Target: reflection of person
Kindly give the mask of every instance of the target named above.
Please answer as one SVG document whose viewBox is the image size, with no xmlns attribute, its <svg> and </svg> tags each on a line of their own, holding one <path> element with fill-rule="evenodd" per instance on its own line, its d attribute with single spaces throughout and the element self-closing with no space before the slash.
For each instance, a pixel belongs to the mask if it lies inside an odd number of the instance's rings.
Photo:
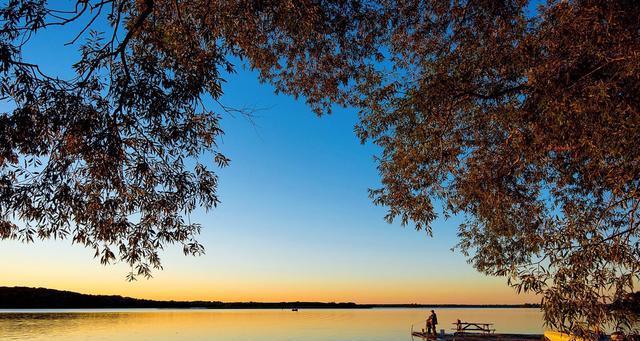
<svg viewBox="0 0 640 341">
<path fill-rule="evenodd" d="M 433 331 L 433 335 L 435 335 L 437 334 L 436 329 L 437 331 L 436 326 L 438 322 L 437 320 L 437 316 L 433 309 L 432 311 L 431 309 L 431 314 L 428 319 L 428 321 L 430 321 L 431 328 Z"/>
</svg>

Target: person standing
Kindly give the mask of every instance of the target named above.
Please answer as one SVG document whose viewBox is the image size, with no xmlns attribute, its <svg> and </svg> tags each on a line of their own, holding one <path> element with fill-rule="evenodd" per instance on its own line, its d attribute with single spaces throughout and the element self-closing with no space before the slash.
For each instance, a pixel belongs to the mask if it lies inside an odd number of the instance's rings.
<svg viewBox="0 0 640 341">
<path fill-rule="evenodd" d="M 434 310 L 431 310 L 431 314 L 428 319 L 431 323 L 430 324 L 433 331 L 433 336 L 437 335 L 437 330 L 436 326 L 438 322 L 437 320 L 437 316 Z"/>
</svg>

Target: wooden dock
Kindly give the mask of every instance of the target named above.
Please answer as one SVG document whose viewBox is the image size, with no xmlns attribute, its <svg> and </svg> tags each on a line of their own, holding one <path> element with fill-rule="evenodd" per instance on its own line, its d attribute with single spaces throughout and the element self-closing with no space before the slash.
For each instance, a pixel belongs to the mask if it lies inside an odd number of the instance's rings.
<svg viewBox="0 0 640 341">
<path fill-rule="evenodd" d="M 539 341 L 543 340 L 543 334 L 504 334 L 492 333 L 488 334 L 482 333 L 447 334 L 443 337 L 439 336 L 429 335 L 423 332 L 417 332 L 412 332 L 412 337 L 416 337 L 424 340 L 445 341 Z"/>
</svg>

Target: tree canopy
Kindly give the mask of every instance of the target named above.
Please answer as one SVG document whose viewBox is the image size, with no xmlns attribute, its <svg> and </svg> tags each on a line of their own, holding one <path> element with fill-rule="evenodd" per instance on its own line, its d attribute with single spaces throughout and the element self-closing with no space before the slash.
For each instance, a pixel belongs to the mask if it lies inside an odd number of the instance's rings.
<svg viewBox="0 0 640 341">
<path fill-rule="evenodd" d="M 188 254 L 203 252 L 196 238 L 200 226 L 185 219 L 195 207 L 213 208 L 218 201 L 215 174 L 197 160 L 211 154 L 220 167 L 229 163 L 216 146 L 220 116 L 205 105 L 203 98 L 219 99 L 223 89 L 222 70 L 233 71 L 230 57 L 241 58 L 279 91 L 304 98 L 319 115 L 330 112 L 332 105 L 352 106 L 361 112 L 355 134 L 382 147 L 376 160 L 383 186 L 370 192 L 374 203 L 388 207 L 387 221 L 399 220 L 430 232 L 437 214 L 465 216 L 458 247 L 478 270 L 489 275 L 505 276 L 516 289 L 540 293 L 546 321 L 554 328 L 577 331 L 611 323 L 628 323 L 629 310 L 622 304 L 640 278 L 639 213 L 640 141 L 640 7 L 633 0 L 596 0 L 552 1 L 537 6 L 524 0 L 243 1 L 187 0 L 78 0 L 65 10 L 45 0 L 9 0 L 1 10 L 0 51 L 1 98 L 16 108 L 0 115 L 0 238 L 69 237 L 94 249 L 104 263 L 119 258 L 135 267 L 135 273 L 148 275 L 151 267 L 160 267 L 158 250 L 168 243 L 181 243 Z M 47 74 L 23 57 L 23 48 L 36 31 L 81 20 L 87 25 L 70 35 L 70 44 L 78 44 L 82 56 L 74 65 L 77 76 L 66 80 Z M 93 31 L 92 25 L 101 20 L 107 22 L 105 33 Z M 24 229 L 15 224 L 12 215 L 27 223 Z"/>
<path fill-rule="evenodd" d="M 132 265 L 131 279 L 136 275 L 149 276 L 152 269 L 161 267 L 158 251 L 166 244 L 182 243 L 185 254 L 200 254 L 204 249 L 196 238 L 201 226 L 187 218 L 196 207 L 212 208 L 218 204 L 217 177 L 202 158 L 212 158 L 218 166 L 225 167 L 229 161 L 218 149 L 216 142 L 222 131 L 219 124 L 221 115 L 205 105 L 206 100 L 218 100 L 222 93 L 222 72 L 234 72 L 229 58 L 243 57 L 267 79 L 279 79 L 281 88 L 297 88 L 320 111 L 338 96 L 333 80 L 360 72 L 354 65 L 372 44 L 353 45 L 354 27 L 358 25 L 378 25 L 357 2 L 316 3 L 241 1 L 214 1 L 124 0 L 53 2 L 42 0 L 9 0 L 0 11 L 0 74 L 2 81 L 0 98 L 6 106 L 15 108 L 0 114 L 0 237 L 30 241 L 36 238 L 68 238 L 92 248 L 103 264 L 118 259 Z M 77 44 L 80 52 L 79 60 L 71 62 L 76 75 L 69 80 L 45 73 L 40 66 L 29 61 L 23 52 L 38 31 L 57 28 L 71 26 L 68 44 Z M 16 224 L 16 219 L 24 223 L 23 227 Z"/>
<path fill-rule="evenodd" d="M 357 135 L 382 147 L 378 163 L 383 186 L 370 192 L 375 203 L 389 207 L 387 217 L 428 229 L 436 216 L 435 199 L 444 204 L 444 214 L 462 214 L 467 220 L 459 229 L 459 247 L 477 270 L 490 275 L 507 276 L 516 289 L 540 293 L 546 321 L 556 329 L 588 329 L 608 323 L 624 323 L 629 317 L 629 311 L 612 309 L 612 304 L 628 297 L 640 278 L 639 216 L 640 192 L 640 101 L 640 6 L 631 1 L 553 1 L 539 9 L 536 15 L 527 14 L 527 1 L 397 2 L 394 9 L 389 47 L 402 72 L 386 85 L 366 87 Z"/>
</svg>

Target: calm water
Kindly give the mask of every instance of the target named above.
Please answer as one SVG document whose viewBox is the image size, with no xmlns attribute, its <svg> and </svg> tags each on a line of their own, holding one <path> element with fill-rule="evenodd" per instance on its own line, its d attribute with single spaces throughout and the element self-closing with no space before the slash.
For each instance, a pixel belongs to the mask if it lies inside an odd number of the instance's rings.
<svg viewBox="0 0 640 341">
<path fill-rule="evenodd" d="M 428 309 L 315 310 L 311 309 L 294 312 L 287 310 L 199 310 L 58 310 L 0 311 L 0 340 L 49 340 L 53 341 L 100 340 L 138 340 L 171 341 L 206 340 L 250 340 L 273 341 L 289 340 L 340 341 L 379 340 L 383 341 L 410 340 L 411 325 L 415 324 L 418 330 L 424 325 L 418 322 L 428 315 Z M 498 332 L 542 333 L 542 315 L 538 309 L 488 309 L 465 308 L 461 309 L 436 309 L 440 324 L 438 328 L 452 329 L 452 323 L 458 318 L 464 321 L 483 322 L 493 322 Z"/>
</svg>

